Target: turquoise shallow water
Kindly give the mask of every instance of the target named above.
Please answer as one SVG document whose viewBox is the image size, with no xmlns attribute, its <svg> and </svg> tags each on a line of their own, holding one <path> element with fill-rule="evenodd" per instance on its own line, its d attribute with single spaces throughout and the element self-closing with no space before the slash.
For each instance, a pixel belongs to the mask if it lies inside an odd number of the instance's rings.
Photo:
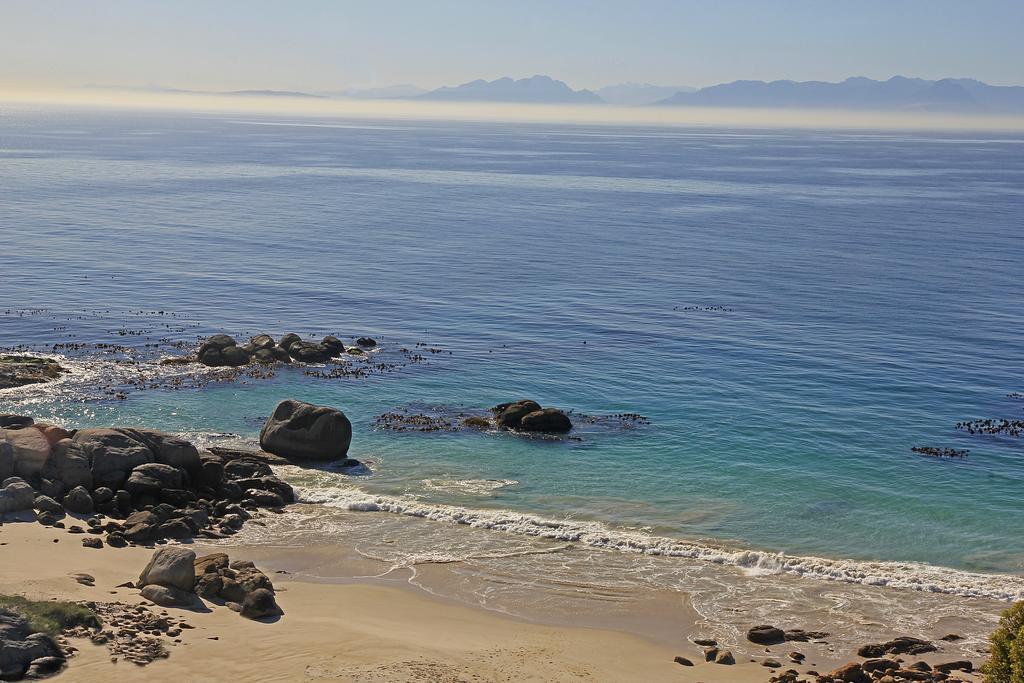
<svg viewBox="0 0 1024 683">
<path fill-rule="evenodd" d="M 1024 402 L 1006 395 L 1023 389 L 1024 140 L 1000 135 L 653 129 L 494 124 L 348 121 L 7 108 L 0 110 L 1 346 L 69 341 L 126 343 L 147 359 L 169 351 L 143 346 L 161 338 L 191 341 L 208 332 L 377 336 L 383 361 L 403 361 L 397 349 L 424 342 L 445 352 L 366 378 L 318 379 L 291 369 L 269 379 L 177 390 L 128 391 L 125 400 L 105 398 L 91 386 L 0 395 L 0 411 L 25 411 L 79 426 L 134 422 L 194 434 L 231 433 L 252 439 L 277 400 L 291 396 L 342 407 L 356 425 L 352 456 L 370 460 L 374 474 L 349 482 L 365 492 L 440 504 L 596 521 L 671 538 L 710 539 L 732 546 L 836 558 L 918 561 L 973 571 L 1024 574 L 1024 449 L 1018 438 L 967 436 L 953 427 L 964 418 L 1024 418 Z M 636 430 L 585 429 L 579 442 L 540 442 L 493 434 L 396 434 L 373 429 L 375 415 L 411 404 L 478 407 L 526 396 L 591 414 L 639 412 L 652 422 Z M 104 350 L 75 353 L 102 384 L 124 376 Z M 935 460 L 910 453 L 918 445 L 971 449 L 966 460 Z"/>
</svg>

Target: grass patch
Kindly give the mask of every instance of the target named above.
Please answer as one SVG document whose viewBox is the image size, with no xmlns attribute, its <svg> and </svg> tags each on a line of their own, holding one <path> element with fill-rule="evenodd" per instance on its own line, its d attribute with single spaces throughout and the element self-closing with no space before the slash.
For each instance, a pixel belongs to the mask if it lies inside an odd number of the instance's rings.
<svg viewBox="0 0 1024 683">
<path fill-rule="evenodd" d="M 78 626 L 99 627 L 102 623 L 93 610 L 75 603 L 59 601 L 33 601 L 20 596 L 0 595 L 0 608 L 4 608 L 19 614 L 27 619 L 33 631 L 46 633 L 54 637 L 64 629 Z"/>
</svg>

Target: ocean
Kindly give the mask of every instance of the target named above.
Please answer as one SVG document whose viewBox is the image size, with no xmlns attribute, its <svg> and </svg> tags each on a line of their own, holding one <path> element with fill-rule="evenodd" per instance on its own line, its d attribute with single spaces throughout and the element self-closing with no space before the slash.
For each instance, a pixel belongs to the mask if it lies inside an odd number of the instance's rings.
<svg viewBox="0 0 1024 683">
<path fill-rule="evenodd" d="M 459 560 L 534 566 L 570 546 L 589 554 L 568 572 L 573 581 L 612 574 L 673 587 L 720 566 L 788 580 L 811 578 L 878 592 L 887 586 L 982 600 L 1024 598 L 1024 441 L 1007 435 L 972 435 L 955 427 L 958 420 L 1024 417 L 1024 137 L 1006 133 L 687 128 L 337 119 L 312 117 L 5 106 L 0 111 L 0 344 L 53 354 L 75 372 L 57 384 L 0 392 L 0 412 L 20 412 L 72 426 L 143 425 L 188 434 L 201 442 L 252 442 L 277 401 L 289 397 L 342 408 L 355 425 L 351 455 L 368 463 L 369 473 L 287 469 L 305 501 L 323 503 L 296 532 L 360 539 L 366 555 L 402 566 Z M 380 346 L 357 372 L 314 375 L 299 367 L 233 381 L 195 382 L 195 373 L 155 363 L 214 333 L 372 336 Z M 395 410 L 448 416 L 524 397 L 592 417 L 639 413 L 644 421 L 580 420 L 573 439 L 528 439 L 498 432 L 401 432 L 379 428 L 376 417 Z M 911 451 L 919 446 L 970 450 L 965 458 L 935 458 Z"/>
</svg>

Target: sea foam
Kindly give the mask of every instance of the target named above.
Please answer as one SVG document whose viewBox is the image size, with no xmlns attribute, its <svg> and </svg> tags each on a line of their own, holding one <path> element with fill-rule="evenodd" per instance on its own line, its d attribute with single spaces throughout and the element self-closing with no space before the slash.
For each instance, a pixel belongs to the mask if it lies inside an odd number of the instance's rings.
<svg viewBox="0 0 1024 683">
<path fill-rule="evenodd" d="M 375 495 L 354 487 L 297 488 L 299 501 L 357 512 L 383 512 L 588 546 L 593 548 L 654 556 L 686 558 L 736 567 L 747 572 L 791 575 L 811 579 L 877 586 L 1004 601 L 1024 600 L 1024 577 L 978 573 L 914 562 L 833 559 L 750 549 L 733 549 L 706 543 L 681 540 L 631 530 L 617 529 L 601 522 L 570 519 L 557 520 L 508 510 L 484 510 L 421 501 L 410 498 Z"/>
</svg>

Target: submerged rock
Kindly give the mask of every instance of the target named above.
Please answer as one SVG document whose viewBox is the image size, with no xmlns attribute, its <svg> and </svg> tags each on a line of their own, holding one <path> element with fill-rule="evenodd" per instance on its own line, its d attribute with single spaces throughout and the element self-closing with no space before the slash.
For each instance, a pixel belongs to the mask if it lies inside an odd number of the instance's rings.
<svg viewBox="0 0 1024 683">
<path fill-rule="evenodd" d="M 260 445 L 266 451 L 289 458 L 316 460 L 337 460 L 345 458 L 350 445 L 352 434 L 351 423 L 342 411 L 333 408 L 318 406 L 291 399 L 280 402 L 274 412 L 267 420 L 260 434 Z"/>
<path fill-rule="evenodd" d="M 1 355 L 0 360 L 0 389 L 5 389 L 52 381 L 68 371 L 52 359 L 22 355 Z"/>
</svg>

